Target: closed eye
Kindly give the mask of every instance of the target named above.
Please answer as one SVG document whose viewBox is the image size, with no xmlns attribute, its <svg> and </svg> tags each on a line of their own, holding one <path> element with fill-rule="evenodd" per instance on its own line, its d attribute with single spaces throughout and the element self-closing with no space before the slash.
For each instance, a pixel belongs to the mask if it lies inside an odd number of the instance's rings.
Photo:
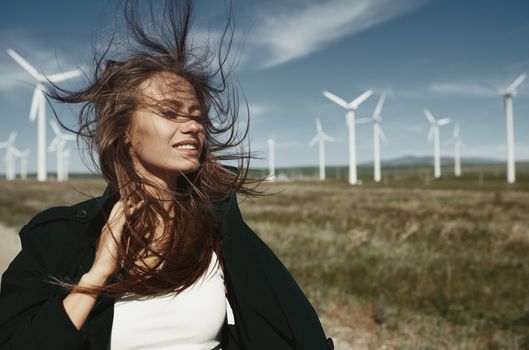
<svg viewBox="0 0 529 350">
<path fill-rule="evenodd" d="M 177 122 L 185 122 L 191 119 L 192 119 L 201 124 L 202 124 L 206 123 L 208 119 L 208 115 L 191 115 L 171 110 L 165 110 L 160 112 L 161 116 L 167 119 L 174 120 Z"/>
</svg>

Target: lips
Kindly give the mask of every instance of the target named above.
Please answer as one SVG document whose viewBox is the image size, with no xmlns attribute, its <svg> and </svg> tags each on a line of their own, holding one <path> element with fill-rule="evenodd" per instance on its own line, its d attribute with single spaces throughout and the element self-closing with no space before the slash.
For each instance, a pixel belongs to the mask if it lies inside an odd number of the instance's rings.
<svg viewBox="0 0 529 350">
<path fill-rule="evenodd" d="M 196 140 L 192 139 L 188 140 L 183 140 L 173 144 L 172 147 L 175 147 L 185 145 L 191 145 L 195 147 L 196 148 L 198 148 L 198 142 Z"/>
</svg>

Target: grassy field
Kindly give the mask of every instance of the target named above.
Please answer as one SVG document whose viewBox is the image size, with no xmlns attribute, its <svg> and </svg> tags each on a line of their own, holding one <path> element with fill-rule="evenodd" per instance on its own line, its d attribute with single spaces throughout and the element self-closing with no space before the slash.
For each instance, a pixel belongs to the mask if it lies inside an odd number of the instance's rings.
<svg viewBox="0 0 529 350">
<path fill-rule="evenodd" d="M 328 334 L 338 339 L 338 349 L 529 349 L 529 294 L 526 287 L 529 281 L 529 185 L 525 180 L 513 186 L 504 184 L 504 174 L 500 173 L 497 181 L 492 174 L 480 182 L 477 177 L 468 175 L 462 179 L 446 178 L 441 180 L 417 181 L 425 174 L 398 170 L 391 180 L 378 185 L 365 181 L 362 186 L 351 187 L 338 180 L 322 183 L 303 181 L 262 185 L 274 196 L 242 201 L 241 208 L 247 222 L 277 253 L 294 275 L 319 313 Z M 0 182 L 0 222 L 18 228 L 37 212 L 52 205 L 73 203 L 101 193 L 105 183 L 96 179 L 75 179 L 67 184 L 26 182 Z"/>
</svg>

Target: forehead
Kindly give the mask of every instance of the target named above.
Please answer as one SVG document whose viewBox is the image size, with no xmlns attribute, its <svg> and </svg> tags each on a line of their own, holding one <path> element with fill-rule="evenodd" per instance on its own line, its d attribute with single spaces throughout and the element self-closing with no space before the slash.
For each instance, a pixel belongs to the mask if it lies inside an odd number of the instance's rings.
<svg viewBox="0 0 529 350">
<path fill-rule="evenodd" d="M 173 73 L 167 72 L 163 72 L 161 73 L 157 73 L 143 81 L 138 87 L 138 91 L 140 95 L 140 99 L 145 103 L 150 100 L 161 101 L 167 100 L 178 101 L 185 104 L 186 102 L 195 104 L 198 102 L 195 91 L 191 84 L 183 78 Z"/>
</svg>

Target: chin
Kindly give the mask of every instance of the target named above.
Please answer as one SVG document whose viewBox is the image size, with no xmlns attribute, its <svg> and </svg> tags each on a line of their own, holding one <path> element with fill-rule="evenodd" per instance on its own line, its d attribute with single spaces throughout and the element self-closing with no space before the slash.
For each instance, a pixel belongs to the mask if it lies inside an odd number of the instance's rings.
<svg viewBox="0 0 529 350">
<path fill-rule="evenodd" d="M 186 175 L 195 172 L 199 170 L 200 166 L 199 164 L 189 162 L 189 164 L 182 164 L 177 167 L 176 167 L 173 169 L 175 173 L 176 173 L 179 175 L 184 174 Z"/>
</svg>

